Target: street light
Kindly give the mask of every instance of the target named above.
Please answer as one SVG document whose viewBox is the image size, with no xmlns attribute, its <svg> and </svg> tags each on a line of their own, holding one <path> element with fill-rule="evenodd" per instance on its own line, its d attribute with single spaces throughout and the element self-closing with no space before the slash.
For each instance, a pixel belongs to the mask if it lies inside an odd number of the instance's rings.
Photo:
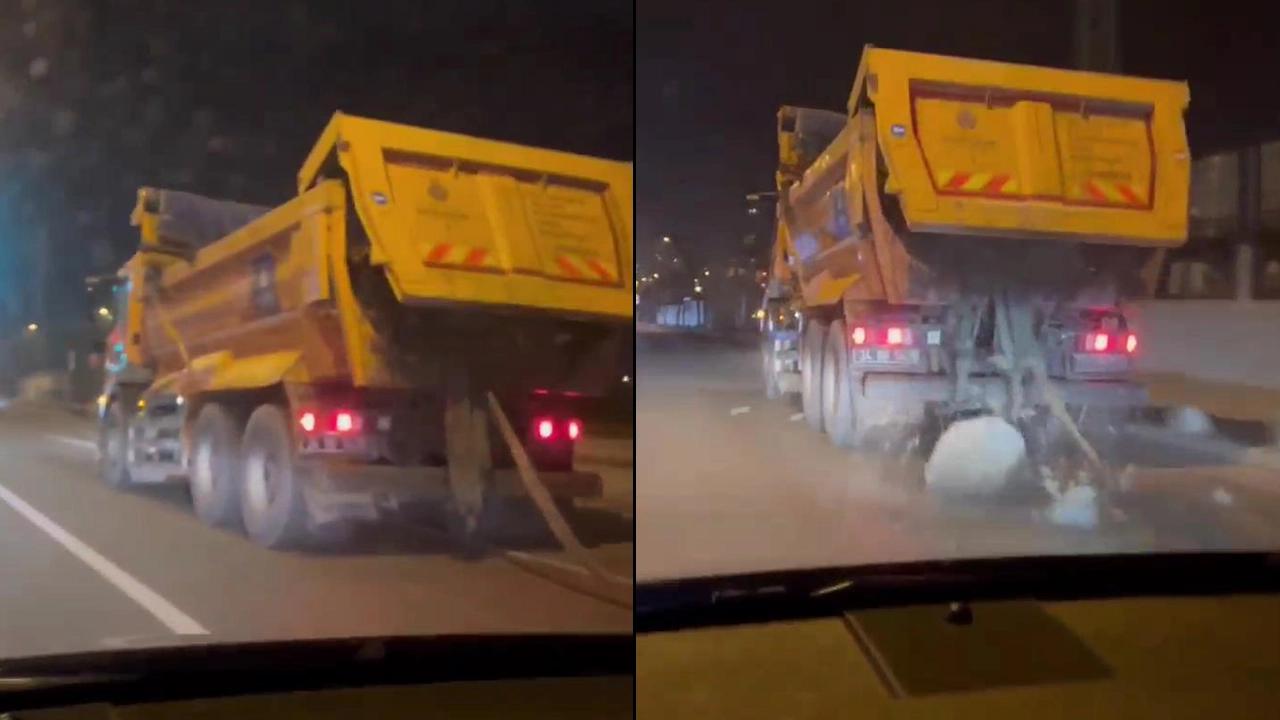
<svg viewBox="0 0 1280 720">
<path fill-rule="evenodd" d="M 105 318 L 110 317 L 110 310 L 106 307 L 99 307 L 97 310 L 97 314 L 101 317 Z"/>
<path fill-rule="evenodd" d="M 38 324 L 34 323 L 31 323 L 26 326 L 27 332 L 36 332 L 39 328 Z"/>
<path fill-rule="evenodd" d="M 661 240 L 665 243 L 669 243 L 671 242 L 671 238 L 669 236 L 664 236 Z"/>
</svg>

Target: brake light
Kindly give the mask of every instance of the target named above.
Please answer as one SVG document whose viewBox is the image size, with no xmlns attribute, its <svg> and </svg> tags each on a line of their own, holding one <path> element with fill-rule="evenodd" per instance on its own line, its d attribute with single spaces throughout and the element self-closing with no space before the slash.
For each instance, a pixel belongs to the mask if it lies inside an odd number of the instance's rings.
<svg viewBox="0 0 1280 720">
<path fill-rule="evenodd" d="M 857 346 L 860 346 L 865 344 L 867 340 L 867 329 L 862 326 L 855 326 L 850 333 L 850 337 L 853 344 Z"/>
<path fill-rule="evenodd" d="M 575 419 L 572 419 L 567 422 L 567 431 L 568 437 L 572 440 L 577 440 L 581 434 L 581 424 L 579 420 Z"/>
<path fill-rule="evenodd" d="M 1093 333 L 1088 333 L 1085 338 L 1085 351 L 1094 352 L 1100 353 L 1105 352 L 1110 348 L 1110 336 L 1104 332 L 1095 332 Z"/>
<path fill-rule="evenodd" d="M 1127 335 L 1125 345 L 1126 352 L 1132 354 L 1136 351 L 1138 344 L 1138 340 L 1136 334 L 1131 333 Z"/>
<path fill-rule="evenodd" d="M 334 431 L 341 433 L 345 433 L 353 431 L 356 427 L 356 423 L 354 415 L 348 411 L 338 411 L 334 417 Z"/>
<path fill-rule="evenodd" d="M 544 440 L 550 440 L 554 434 L 554 422 L 548 418 L 543 418 L 536 421 L 535 427 L 538 438 Z"/>
<path fill-rule="evenodd" d="M 300 426 L 305 432 L 309 433 L 315 430 L 317 423 L 316 413 L 307 411 L 300 414 L 298 420 Z"/>
<path fill-rule="evenodd" d="M 886 345 L 895 346 L 903 345 L 906 340 L 906 331 L 900 327 L 890 327 L 886 330 L 885 339 Z"/>
</svg>

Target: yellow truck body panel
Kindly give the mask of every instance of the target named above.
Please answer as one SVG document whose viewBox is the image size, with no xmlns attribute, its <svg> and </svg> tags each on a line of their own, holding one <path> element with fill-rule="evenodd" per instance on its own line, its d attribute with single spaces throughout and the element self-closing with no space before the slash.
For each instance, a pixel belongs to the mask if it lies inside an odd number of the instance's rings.
<svg viewBox="0 0 1280 720">
<path fill-rule="evenodd" d="M 183 392 L 241 389 L 271 385 L 286 379 L 303 383 L 349 377 L 351 356 L 373 352 L 346 341 L 330 281 L 333 219 L 345 211 L 345 192 L 340 182 L 328 181 L 192 253 L 188 260 L 155 255 L 154 248 L 165 245 L 159 208 L 147 209 L 156 202 L 157 190 L 142 188 L 133 216 L 142 233 L 141 250 L 124 266 L 131 283 L 126 354 L 131 365 L 153 368 L 161 385 L 169 375 Z"/>
<path fill-rule="evenodd" d="M 876 142 L 889 174 L 883 190 L 899 197 L 906 223 L 914 231 L 1013 236 L 1079 238 L 1094 242 L 1160 247 L 1181 246 L 1187 235 L 1190 159 L 1183 118 L 1190 97 L 1186 83 L 870 48 L 864 53 L 849 103 L 850 116 L 874 111 Z"/>
<path fill-rule="evenodd" d="M 580 326 L 624 328 L 632 317 L 630 165 L 351 117 L 337 114 L 302 169 L 299 195 L 278 207 L 260 208 L 152 188 L 141 188 L 132 219 L 141 234 L 140 250 L 126 265 L 130 307 L 121 326 L 128 363 L 154 372 L 155 387 L 172 386 L 182 393 L 246 389 L 286 383 L 392 388 L 437 386 L 439 373 L 423 366 L 410 373 L 395 362 L 407 351 L 450 355 L 459 328 L 492 335 L 491 345 L 512 347 L 505 332 L 537 327 L 545 336 L 549 322 L 570 321 Z M 459 311 L 452 327 L 436 326 L 439 337 L 398 337 L 385 316 L 380 330 L 369 297 L 355 287 L 356 263 L 384 274 L 399 314 Z M 569 361 L 528 356 L 504 371 L 512 377 L 551 377 L 546 386 L 570 381 Z M 367 241 L 369 257 L 352 261 L 352 251 Z M 341 168 L 328 176 L 327 159 L 336 159 Z M 502 367 L 503 358 L 484 357 L 478 360 Z"/>
<path fill-rule="evenodd" d="M 629 164 L 339 114 L 335 115 L 299 172 L 298 189 L 303 193 L 335 163 L 347 174 L 354 209 L 370 240 L 371 262 L 383 268 L 397 297 L 405 303 L 470 303 L 629 319 L 632 314 L 632 172 Z"/>
</svg>

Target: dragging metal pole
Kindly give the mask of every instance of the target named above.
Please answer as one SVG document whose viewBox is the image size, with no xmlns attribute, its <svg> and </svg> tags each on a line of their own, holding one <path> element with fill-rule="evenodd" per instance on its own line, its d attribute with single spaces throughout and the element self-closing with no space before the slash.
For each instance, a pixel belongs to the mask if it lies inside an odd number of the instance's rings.
<svg viewBox="0 0 1280 720">
<path fill-rule="evenodd" d="M 525 489 L 556 538 L 570 556 L 599 580 L 612 586 L 629 588 L 633 585 L 630 580 L 611 573 L 601 567 L 581 543 L 555 504 L 550 493 L 539 478 L 523 446 L 493 393 L 489 392 L 486 396 L 495 422 L 510 451 Z"/>
</svg>

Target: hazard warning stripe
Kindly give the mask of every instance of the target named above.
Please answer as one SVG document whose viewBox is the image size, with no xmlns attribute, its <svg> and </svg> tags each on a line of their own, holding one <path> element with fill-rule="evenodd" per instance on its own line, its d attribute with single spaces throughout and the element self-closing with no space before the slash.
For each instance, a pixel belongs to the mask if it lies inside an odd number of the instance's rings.
<svg viewBox="0 0 1280 720">
<path fill-rule="evenodd" d="M 565 274 L 571 277 L 577 278 L 582 276 L 581 273 L 566 256 L 558 256 L 556 259 L 556 263 Z"/>
<path fill-rule="evenodd" d="M 445 265 L 479 269 L 497 267 L 497 258 L 493 252 L 486 248 L 459 245 L 448 243 L 438 243 L 428 248 L 424 260 L 425 264 L 436 265 Z"/>
<path fill-rule="evenodd" d="M 947 191 L 1000 196 L 1016 193 L 1018 185 L 1016 179 L 1008 174 L 984 172 L 972 172 L 949 170 L 943 170 L 938 172 L 936 179 L 937 186 L 941 189 Z"/>
<path fill-rule="evenodd" d="M 576 279 L 597 280 L 610 283 L 617 281 L 615 275 L 596 258 L 583 258 L 570 255 L 556 255 L 555 262 L 565 276 Z"/>
<path fill-rule="evenodd" d="M 1145 205 L 1145 199 L 1129 184 L 1108 181 L 1095 178 L 1084 180 L 1083 187 L 1084 191 L 1088 196 L 1097 201 L 1109 204 L 1132 205 Z"/>
</svg>

